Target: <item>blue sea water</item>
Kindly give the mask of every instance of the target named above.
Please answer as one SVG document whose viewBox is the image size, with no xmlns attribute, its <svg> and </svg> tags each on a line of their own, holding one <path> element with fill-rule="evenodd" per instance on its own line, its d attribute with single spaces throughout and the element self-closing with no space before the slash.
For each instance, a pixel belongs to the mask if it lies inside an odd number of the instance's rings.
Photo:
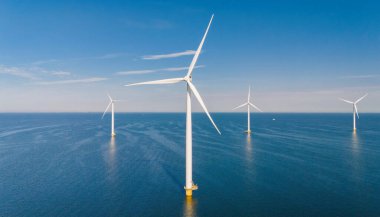
<svg viewBox="0 0 380 217">
<path fill-rule="evenodd" d="M 185 115 L 181 113 L 152 114 L 148 113 L 115 113 L 116 138 L 110 139 L 110 115 L 100 120 L 101 114 L 91 113 L 72 114 L 0 114 L 0 216 L 192 216 L 380 216 L 380 114 L 361 114 L 356 134 L 352 132 L 352 114 L 252 114 L 252 135 L 248 137 L 244 132 L 246 128 L 246 114 L 216 113 L 212 116 L 223 133 L 219 136 L 204 114 L 198 113 L 193 114 L 193 180 L 199 187 L 191 200 L 185 197 L 183 188 L 185 180 Z"/>
</svg>

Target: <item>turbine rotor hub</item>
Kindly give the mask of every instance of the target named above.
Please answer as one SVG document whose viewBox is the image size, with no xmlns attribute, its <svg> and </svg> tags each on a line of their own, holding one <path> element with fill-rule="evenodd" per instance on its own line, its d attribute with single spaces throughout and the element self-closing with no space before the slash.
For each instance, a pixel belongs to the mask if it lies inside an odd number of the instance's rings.
<svg viewBox="0 0 380 217">
<path fill-rule="evenodd" d="M 186 76 L 184 79 L 185 81 L 190 82 L 192 81 L 192 76 Z"/>
</svg>

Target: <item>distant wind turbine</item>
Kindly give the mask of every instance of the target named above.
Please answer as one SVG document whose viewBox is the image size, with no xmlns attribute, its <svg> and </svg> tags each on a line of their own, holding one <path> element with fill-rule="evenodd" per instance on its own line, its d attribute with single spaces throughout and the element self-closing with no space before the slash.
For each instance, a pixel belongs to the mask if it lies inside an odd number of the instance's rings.
<svg viewBox="0 0 380 217">
<path fill-rule="evenodd" d="M 221 134 L 219 130 L 210 115 L 198 91 L 192 82 L 192 72 L 196 64 L 196 62 L 201 52 L 204 42 L 213 19 L 213 15 L 212 15 L 205 33 L 195 54 L 189 67 L 188 72 L 186 76 L 182 78 L 175 78 L 144 82 L 126 85 L 124 86 L 130 86 L 150 84 L 172 84 L 182 82 L 186 82 L 187 86 L 187 91 L 186 122 L 186 184 L 184 188 L 187 196 L 192 196 L 192 191 L 198 189 L 198 186 L 193 183 L 192 174 L 192 122 L 191 99 L 191 93 L 193 93 L 196 98 L 207 115 L 213 125 L 220 135 Z"/>
<path fill-rule="evenodd" d="M 109 97 L 110 102 L 107 107 L 102 116 L 102 120 L 108 110 L 111 105 L 111 113 L 112 111 L 111 117 L 112 115 L 111 122 L 111 136 L 114 137 L 116 135 L 114 129 L 114 103 L 116 102 L 123 101 L 121 100 L 116 100 L 112 99 L 110 95 L 108 94 L 107 93 L 108 99 Z"/>
<path fill-rule="evenodd" d="M 250 101 L 250 94 L 251 90 L 250 92 L 251 87 L 249 85 L 249 88 L 247 102 L 233 109 L 234 110 L 242 107 L 247 106 L 247 117 L 248 115 L 247 124 L 247 129 L 246 133 L 250 134 L 251 133 L 250 126 L 250 106 L 251 106 L 257 110 L 261 112 L 263 111 L 260 109 L 252 103 Z"/>
<path fill-rule="evenodd" d="M 361 97 L 357 100 L 354 102 L 350 101 L 340 98 L 339 99 L 345 102 L 353 105 L 353 130 L 356 131 L 356 121 L 355 112 L 359 120 L 359 116 L 356 104 L 366 97 L 368 94 L 367 92 L 365 95 Z"/>
</svg>

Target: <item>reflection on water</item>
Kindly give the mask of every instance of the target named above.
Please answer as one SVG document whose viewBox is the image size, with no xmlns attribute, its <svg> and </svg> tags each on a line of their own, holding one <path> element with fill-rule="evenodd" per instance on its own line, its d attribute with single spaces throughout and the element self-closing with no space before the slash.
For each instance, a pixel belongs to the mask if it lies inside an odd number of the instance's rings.
<svg viewBox="0 0 380 217">
<path fill-rule="evenodd" d="M 357 131 L 353 131 L 352 136 L 352 147 L 353 151 L 358 151 L 359 149 L 359 141 L 358 136 L 356 132 Z"/>
<path fill-rule="evenodd" d="M 250 134 L 247 134 L 246 141 L 246 158 L 249 163 L 251 163 L 253 159 L 253 150 L 251 136 Z"/>
<path fill-rule="evenodd" d="M 107 161 L 109 174 L 109 178 L 113 179 L 114 175 L 115 177 L 116 169 L 116 146 L 115 137 L 111 137 L 110 144 L 109 142 L 108 149 L 108 159 Z"/>
<path fill-rule="evenodd" d="M 183 214 L 184 217 L 195 217 L 197 216 L 196 209 L 197 204 L 197 200 L 191 197 L 185 197 L 184 205 Z"/>
<path fill-rule="evenodd" d="M 110 157 L 113 158 L 114 158 L 116 148 L 115 141 L 115 137 L 111 137 L 110 143 L 109 145 L 109 149 Z"/>
<path fill-rule="evenodd" d="M 247 183 L 249 183 L 252 181 L 251 179 L 255 173 L 254 162 L 254 157 L 253 142 L 250 134 L 247 134 L 245 144 L 244 155 L 245 153 L 245 163 Z"/>
<path fill-rule="evenodd" d="M 246 144 L 246 148 L 247 152 L 251 152 L 250 153 L 252 152 L 252 148 L 251 135 L 249 134 L 247 134 L 246 141 L 247 141 Z"/>
<path fill-rule="evenodd" d="M 109 160 L 110 164 L 114 164 L 115 160 L 116 146 L 115 142 L 115 138 L 113 137 L 112 136 L 110 141 L 109 148 Z"/>
<path fill-rule="evenodd" d="M 356 179 L 356 180 L 360 180 L 361 176 L 361 172 L 360 153 L 360 140 L 358 134 L 355 132 L 357 131 L 353 131 L 351 139 L 351 143 L 352 159 L 353 171 L 352 169 L 353 174 Z"/>
</svg>

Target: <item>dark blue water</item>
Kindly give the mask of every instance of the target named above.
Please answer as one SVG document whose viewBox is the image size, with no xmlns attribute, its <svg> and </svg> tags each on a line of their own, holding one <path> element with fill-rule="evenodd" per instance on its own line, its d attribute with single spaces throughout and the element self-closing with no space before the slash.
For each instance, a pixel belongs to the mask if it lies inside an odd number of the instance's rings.
<svg viewBox="0 0 380 217">
<path fill-rule="evenodd" d="M 200 186 L 191 200 L 185 198 L 183 186 L 185 181 L 185 114 L 116 114 L 116 139 L 110 140 L 110 115 L 100 121 L 101 114 L 0 114 L 0 216 L 267 216 L 380 216 L 380 114 L 361 114 L 356 135 L 352 133 L 352 114 L 253 114 L 252 119 L 252 134 L 249 138 L 244 132 L 246 128 L 246 114 L 212 114 L 222 133 L 220 137 L 203 114 L 193 114 L 193 158 L 194 182 Z"/>
</svg>

